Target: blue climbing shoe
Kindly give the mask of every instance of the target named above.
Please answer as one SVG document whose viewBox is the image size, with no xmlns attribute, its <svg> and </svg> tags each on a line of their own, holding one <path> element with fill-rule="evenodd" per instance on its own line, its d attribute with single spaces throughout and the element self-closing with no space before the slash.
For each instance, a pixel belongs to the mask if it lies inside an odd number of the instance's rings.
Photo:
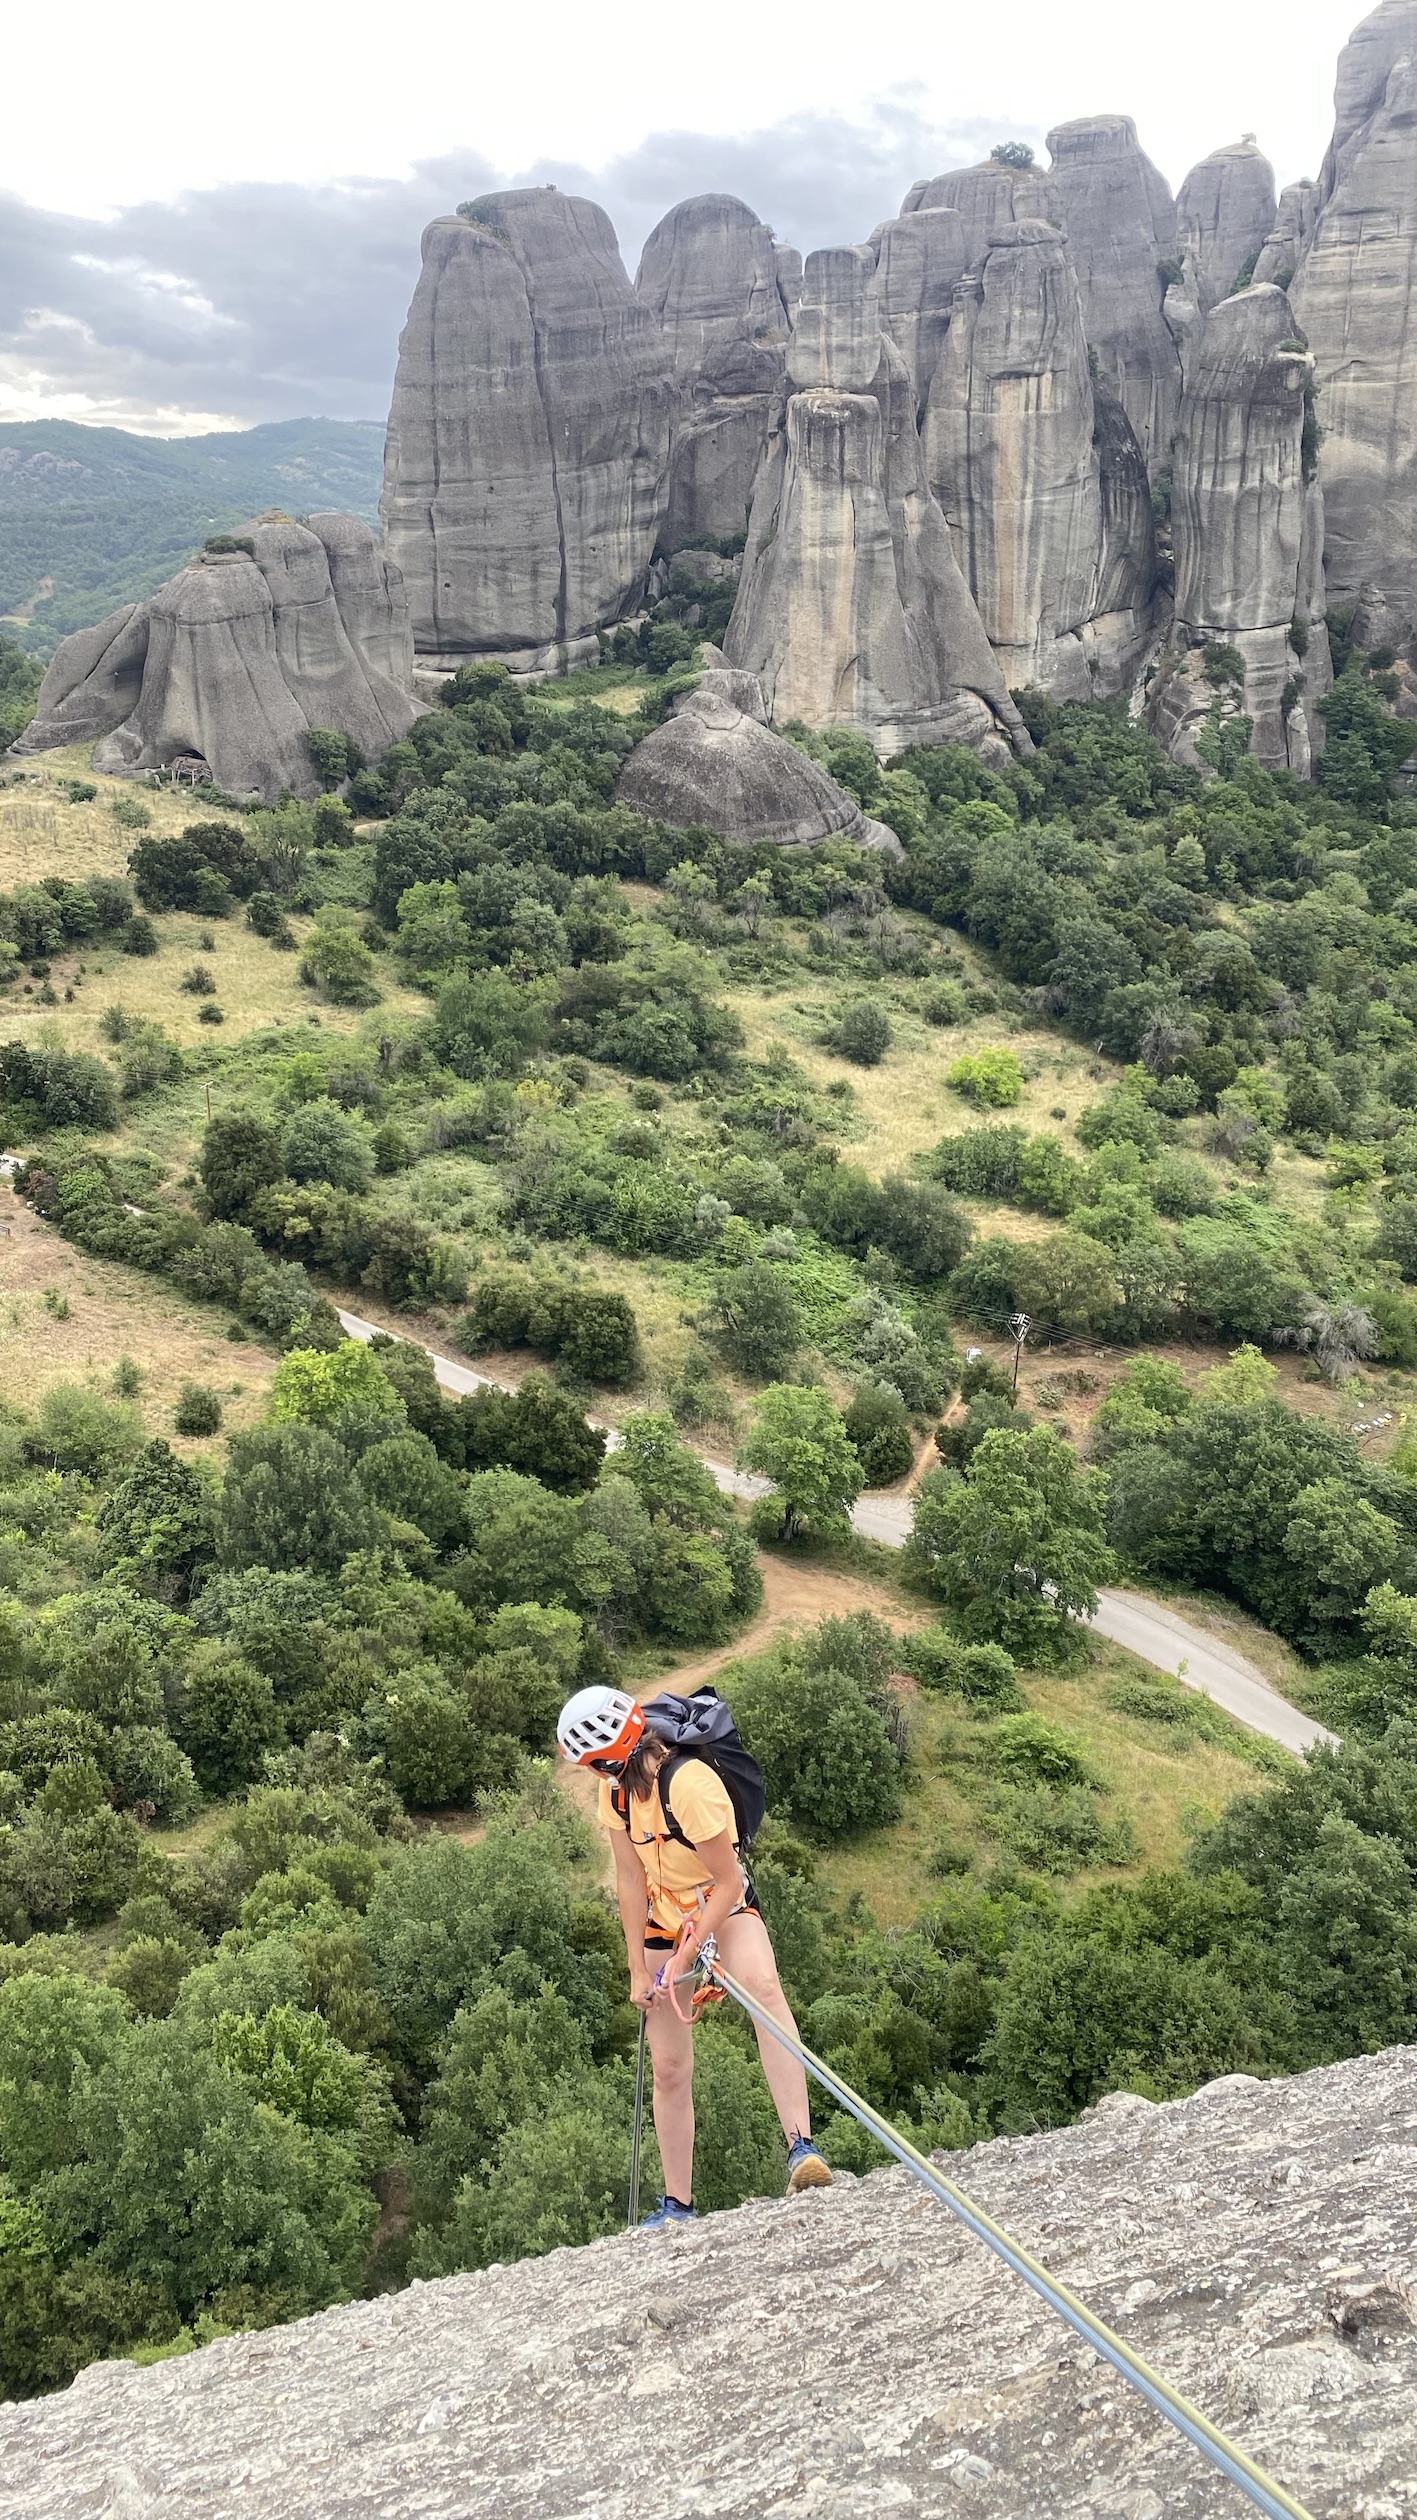
<svg viewBox="0 0 1417 2520">
<path fill-rule="evenodd" d="M 661 2198 L 655 2210 L 643 2218 L 637 2228 L 642 2231 L 664 2231 L 690 2224 L 697 2218 L 693 2205 L 685 2205 L 673 2197 L 666 2196 Z"/>
<path fill-rule="evenodd" d="M 789 2145 L 787 2194 L 797 2194 L 811 2188 L 823 2188 L 833 2184 L 832 2170 L 810 2139 L 799 2135 Z"/>
</svg>

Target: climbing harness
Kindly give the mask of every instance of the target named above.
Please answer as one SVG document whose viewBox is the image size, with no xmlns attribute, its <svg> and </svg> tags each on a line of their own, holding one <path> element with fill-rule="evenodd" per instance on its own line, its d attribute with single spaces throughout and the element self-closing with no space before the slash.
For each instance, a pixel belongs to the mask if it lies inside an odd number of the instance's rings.
<svg viewBox="0 0 1417 2520">
<path fill-rule="evenodd" d="M 1311 2520 L 1311 2516 L 1235 2444 L 971 2200 L 808 2048 L 784 2029 L 724 1967 L 712 1935 L 697 1943 L 696 1967 L 736 2002 L 759 2028 L 768 2032 L 949 2211 L 1014 2272 L 1270 2520 Z"/>
</svg>

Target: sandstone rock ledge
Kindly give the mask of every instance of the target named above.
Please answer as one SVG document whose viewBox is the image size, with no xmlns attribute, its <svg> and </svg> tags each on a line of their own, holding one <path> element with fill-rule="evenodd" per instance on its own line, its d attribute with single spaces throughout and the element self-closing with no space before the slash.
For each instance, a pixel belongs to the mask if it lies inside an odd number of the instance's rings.
<svg viewBox="0 0 1417 2520">
<path fill-rule="evenodd" d="M 96 2366 L 62 2395 L 0 2412 L 0 2507 L 10 2520 L 383 2520 L 383 2515 L 553 2520 L 863 2520 L 863 2515 L 995 2515 L 1001 2520 L 1236 2520 L 1241 2499 L 916 2186 L 894 2169 L 815 2197 L 753 2204 L 667 2240 L 620 2238 L 349 2307 L 148 2369 Z M 1417 2051 L 1409 2047 L 1266 2086 L 1235 2076 L 1163 2108 L 1116 2094 L 1076 2128 L 978 2149 L 962 2171 L 970 2190 L 1324 2520 L 1397 2520 L 1417 2509 L 1417 2298 L 1410 2283 L 1417 2228 Z"/>
</svg>

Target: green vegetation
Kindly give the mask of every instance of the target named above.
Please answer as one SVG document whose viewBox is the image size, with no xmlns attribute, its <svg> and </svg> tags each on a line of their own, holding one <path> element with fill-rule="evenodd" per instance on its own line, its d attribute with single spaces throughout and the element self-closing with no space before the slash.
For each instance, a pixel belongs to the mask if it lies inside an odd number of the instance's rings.
<svg viewBox="0 0 1417 2520">
<path fill-rule="evenodd" d="M 587 1677 L 643 1686 L 738 1637 L 761 1597 L 756 1535 L 797 1585 L 866 1561 L 845 1520 L 862 1487 L 902 1481 L 935 1430 L 899 1596 L 772 1640 L 717 1675 L 768 1778 L 771 1812 L 754 1871 L 808 2039 L 929 2145 L 1063 2121 L 1118 2084 L 1164 2097 L 1224 2071 L 1280 2072 L 1417 2032 L 1407 1926 L 1417 1868 L 1417 1451 L 1394 1417 L 1417 1353 L 1417 810 L 1390 788 L 1398 740 L 1371 662 L 1354 656 L 1336 688 L 1323 783 L 1306 791 L 1241 759 L 1204 784 L 1111 712 L 1026 702 L 1038 754 L 1001 778 L 949 747 L 882 769 L 858 737 L 803 737 L 905 852 L 732 850 L 616 806 L 618 767 L 664 703 L 716 578 L 703 567 L 623 661 L 534 696 L 481 665 L 340 799 L 264 813 L 67 795 L 6 872 L 0 1099 L 30 1235 L 63 1234 L 75 1272 L 32 1315 L 47 1331 L 89 1300 L 85 1272 L 143 1270 L 152 1307 L 195 1296 L 271 1384 L 241 1408 L 207 1355 L 151 1404 L 153 1339 L 112 1338 L 102 1384 L 58 1380 L 0 1421 L 0 2382 L 55 2387 L 97 2354 L 165 2351 L 405 2280 L 589 2238 L 624 2215 L 632 2035 L 617 1921 L 591 1841 L 545 1763 L 560 1697 Z M 1298 1767 L 1189 1691 L 1105 1653 L 1077 1623 L 1113 1574 L 1229 1595 L 1303 1654 L 1303 1693 L 1345 1741 Z M 741 2022 L 715 2021 L 700 2041 L 701 2203 L 776 2189 L 781 2150 Z M 332 1297 L 470 1356 L 531 1363 L 518 1385 L 451 1397 L 411 1339 L 344 1339 Z M 697 1426 L 770 1486 L 746 1522 L 678 1432 Z M 207 1035 L 180 975 L 201 966 L 230 1020 Z M 840 2117 L 823 2138 L 839 2163 L 869 2167 L 870 2146 Z M 1031 1317 L 1018 1389 L 1004 1329 Z"/>
<path fill-rule="evenodd" d="M 0 422 L 0 443 L 12 460 L 0 475 L 0 616 L 24 646 L 46 656 L 63 636 L 151 593 L 200 547 L 231 548 L 232 537 L 218 530 L 273 508 L 298 516 L 333 507 L 375 519 L 382 465 L 382 431 L 374 424 L 299 420 L 193 438 L 155 439 L 63 421 Z"/>
</svg>

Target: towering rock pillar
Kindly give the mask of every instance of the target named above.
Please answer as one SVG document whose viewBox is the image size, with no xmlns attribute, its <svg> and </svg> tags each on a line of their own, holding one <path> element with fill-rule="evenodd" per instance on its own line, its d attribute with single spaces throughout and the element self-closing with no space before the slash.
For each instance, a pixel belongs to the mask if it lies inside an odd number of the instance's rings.
<svg viewBox="0 0 1417 2520">
<path fill-rule="evenodd" d="M 1405 639 L 1417 623 L 1417 0 L 1385 0 L 1357 30 L 1340 57 L 1335 96 L 1335 132 L 1321 175 L 1315 227 L 1292 291 L 1295 311 L 1314 355 L 1322 445 L 1330 599 L 1361 603 L 1368 637 Z"/>
<path fill-rule="evenodd" d="M 1273 286 L 1258 286 L 1221 300 L 1205 318 L 1194 312 L 1183 336 L 1184 385 L 1175 450 L 1173 501 L 1176 629 L 1196 653 L 1209 644 L 1236 650 L 1243 663 L 1242 709 L 1253 719 L 1252 751 L 1266 764 L 1307 773 L 1316 726 L 1311 706 L 1330 683 L 1322 583 L 1323 514 L 1311 425 L 1313 361 L 1295 338 L 1294 318 L 1286 293 Z M 1182 754 L 1215 701 L 1194 656 L 1169 679 L 1159 701 L 1158 729 Z"/>
<path fill-rule="evenodd" d="M 779 275 L 780 252 L 770 230 L 737 198 L 717 193 L 686 200 L 667 213 L 646 241 L 635 283 L 636 295 L 662 328 L 679 394 L 667 508 L 659 539 L 666 553 L 706 532 L 723 538 L 745 532 L 754 478 L 763 452 L 791 325 Z"/>
<path fill-rule="evenodd" d="M 945 519 L 928 486 L 916 421 L 915 393 L 903 358 L 881 329 L 875 255 L 870 247 L 811 254 L 788 358 L 788 397 L 757 482 L 740 592 L 724 643 L 727 661 L 760 677 L 773 720 L 861 728 L 886 754 L 918 742 L 969 740 L 1005 759 L 1004 736 L 1025 753 L 1030 745 L 956 563 Z"/>
<path fill-rule="evenodd" d="M 381 513 L 389 555 L 406 582 L 415 648 L 451 668 L 470 655 L 499 653 L 513 666 L 565 662 L 567 649 L 632 608 L 641 595 L 662 515 L 674 395 L 668 351 L 658 323 L 628 285 L 610 222 L 597 206 L 549 188 L 494 194 L 430 225 L 423 240 L 423 269 L 401 342 L 388 435 Z"/>
<path fill-rule="evenodd" d="M 1140 457 L 1121 406 L 1111 400 L 1105 429 L 1100 424 L 1076 273 L 1063 234 L 1047 220 L 1027 219 L 994 232 L 977 268 L 955 290 L 952 315 L 930 386 L 924 445 L 928 477 L 950 523 L 961 564 L 1009 686 L 1036 684 L 1058 697 L 1084 698 L 1118 689 L 1146 636 L 1155 564 L 1149 505 Z M 1103 449 L 1109 474 L 1104 556 Z"/>
<path fill-rule="evenodd" d="M 1248 140 L 1215 151 L 1189 172 L 1177 197 L 1176 210 L 1181 255 L 1189 293 L 1204 313 L 1232 291 L 1238 279 L 1247 284 L 1255 275 L 1258 256 L 1276 226 L 1277 208 L 1272 167 L 1259 149 Z"/>
<path fill-rule="evenodd" d="M 1061 125 L 1047 135 L 1052 167 L 1038 181 L 1032 215 L 1052 215 L 1062 220 L 1079 284 L 1088 339 L 1102 380 L 1121 402 L 1152 473 L 1165 465 L 1179 397 L 1180 377 L 1176 349 L 1162 311 L 1165 281 L 1160 267 L 1177 259 L 1176 207 L 1162 177 L 1140 148 L 1134 123 L 1126 116 L 1099 116 Z"/>
</svg>

